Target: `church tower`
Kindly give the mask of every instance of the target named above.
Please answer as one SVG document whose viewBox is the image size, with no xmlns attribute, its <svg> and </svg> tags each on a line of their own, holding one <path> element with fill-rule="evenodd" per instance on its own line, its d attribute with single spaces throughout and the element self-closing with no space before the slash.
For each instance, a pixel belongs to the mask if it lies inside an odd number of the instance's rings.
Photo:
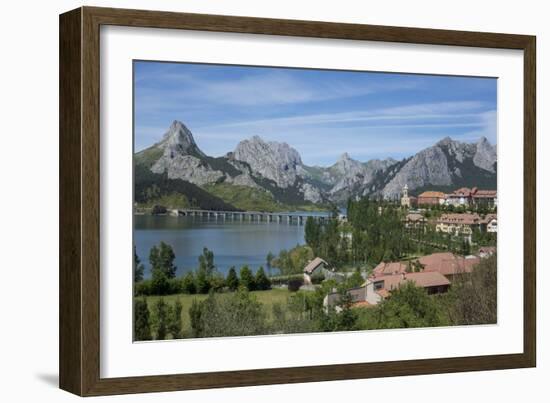
<svg viewBox="0 0 550 403">
<path fill-rule="evenodd" d="M 411 202 L 410 204 L 410 199 L 408 195 L 408 186 L 406 183 L 402 190 L 401 205 L 401 206 L 405 207 L 410 208 Z"/>
</svg>

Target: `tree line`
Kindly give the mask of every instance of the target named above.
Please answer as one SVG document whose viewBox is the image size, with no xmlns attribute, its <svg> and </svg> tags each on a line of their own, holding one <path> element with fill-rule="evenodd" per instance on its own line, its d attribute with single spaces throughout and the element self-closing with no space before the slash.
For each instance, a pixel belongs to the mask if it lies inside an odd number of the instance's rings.
<svg viewBox="0 0 550 403">
<path fill-rule="evenodd" d="M 472 273 L 466 273 L 454 282 L 448 293 L 430 296 L 426 291 L 410 282 L 392 292 L 390 297 L 373 307 L 355 307 L 347 290 L 350 284 L 338 284 L 332 280 L 325 281 L 314 291 L 299 291 L 290 295 L 285 303 L 274 303 L 269 310 L 242 286 L 233 293 L 220 294 L 211 291 L 204 301 L 194 300 L 188 311 L 190 322 L 188 328 L 181 329 L 181 306 L 177 300 L 172 308 L 161 298 L 148 307 L 144 298 L 135 298 L 134 332 L 136 340 L 143 340 L 185 337 L 212 337 L 342 331 L 400 328 L 429 327 L 496 323 L 497 315 L 496 254 L 480 262 Z M 335 291 L 339 296 L 336 305 L 327 306 L 323 303 L 325 296 Z"/>
<path fill-rule="evenodd" d="M 174 262 L 176 257 L 172 247 L 161 240 L 160 245 L 151 247 L 149 255 L 149 261 L 151 269 L 151 279 L 144 279 L 144 266 L 141 262 L 134 248 L 134 292 L 135 296 L 146 295 L 166 295 L 183 293 L 188 294 L 207 294 L 211 291 L 219 292 L 226 291 L 235 291 L 241 286 L 250 291 L 271 289 L 271 281 L 264 271 L 263 267 L 259 267 L 255 274 L 247 265 L 241 267 L 238 274 L 235 267 L 231 267 L 225 277 L 217 271 L 214 262 L 214 252 L 205 247 L 198 259 L 198 268 L 194 271 L 190 271 L 179 277 L 176 276 L 177 268 Z"/>
</svg>

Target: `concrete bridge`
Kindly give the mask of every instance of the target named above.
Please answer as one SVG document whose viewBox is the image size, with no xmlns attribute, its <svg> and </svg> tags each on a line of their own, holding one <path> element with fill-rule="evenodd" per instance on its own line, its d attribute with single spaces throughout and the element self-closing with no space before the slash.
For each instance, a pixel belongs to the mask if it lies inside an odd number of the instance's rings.
<svg viewBox="0 0 550 403">
<path fill-rule="evenodd" d="M 312 217 L 313 219 L 322 221 L 329 218 L 329 214 L 327 211 L 326 215 L 314 215 L 295 212 L 274 213 L 270 212 L 250 211 L 219 211 L 211 210 L 189 209 L 169 209 L 168 212 L 170 215 L 177 216 L 203 217 L 214 218 L 224 220 L 259 222 L 296 223 L 302 225 L 304 224 L 308 217 Z"/>
</svg>

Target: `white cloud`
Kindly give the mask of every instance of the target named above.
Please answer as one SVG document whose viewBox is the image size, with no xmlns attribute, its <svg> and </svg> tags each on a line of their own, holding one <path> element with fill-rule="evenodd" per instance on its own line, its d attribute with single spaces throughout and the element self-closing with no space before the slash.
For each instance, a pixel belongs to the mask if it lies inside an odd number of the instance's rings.
<svg viewBox="0 0 550 403">
<path fill-rule="evenodd" d="M 148 87 L 139 88 L 140 96 L 140 107 L 144 110 L 167 108 L 173 108 L 182 102 L 189 104 L 205 102 L 238 106 L 279 105 L 301 103 L 346 98 L 384 92 L 413 89 L 418 87 L 418 83 L 412 80 L 386 84 L 374 83 L 358 85 L 351 85 L 342 81 L 331 81 L 311 83 L 297 78 L 283 71 L 277 71 L 242 77 L 238 79 L 207 79 L 183 73 L 164 73 L 156 76 L 154 81 L 163 83 L 162 88 Z M 149 76 L 145 74 L 136 78 L 136 82 L 144 82 Z"/>
</svg>

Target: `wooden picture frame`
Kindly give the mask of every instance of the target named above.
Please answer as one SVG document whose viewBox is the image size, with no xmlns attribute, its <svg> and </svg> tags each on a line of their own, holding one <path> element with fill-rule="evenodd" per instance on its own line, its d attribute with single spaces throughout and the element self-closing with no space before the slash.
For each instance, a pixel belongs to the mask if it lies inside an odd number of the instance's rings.
<svg viewBox="0 0 550 403">
<path fill-rule="evenodd" d="M 290 383 L 471 371 L 532 367 L 536 365 L 536 157 L 535 123 L 536 103 L 536 42 L 534 36 L 366 25 L 193 14 L 151 11 L 83 7 L 60 15 L 60 322 L 60 388 L 78 395 L 86 396 Z M 99 297 L 100 289 L 99 266 L 100 224 L 99 119 L 100 29 L 102 25 L 161 28 L 358 40 L 522 50 L 524 54 L 524 226 L 523 354 L 513 354 L 334 365 L 246 370 L 220 372 L 113 378 L 100 378 L 100 314 Z"/>
</svg>

